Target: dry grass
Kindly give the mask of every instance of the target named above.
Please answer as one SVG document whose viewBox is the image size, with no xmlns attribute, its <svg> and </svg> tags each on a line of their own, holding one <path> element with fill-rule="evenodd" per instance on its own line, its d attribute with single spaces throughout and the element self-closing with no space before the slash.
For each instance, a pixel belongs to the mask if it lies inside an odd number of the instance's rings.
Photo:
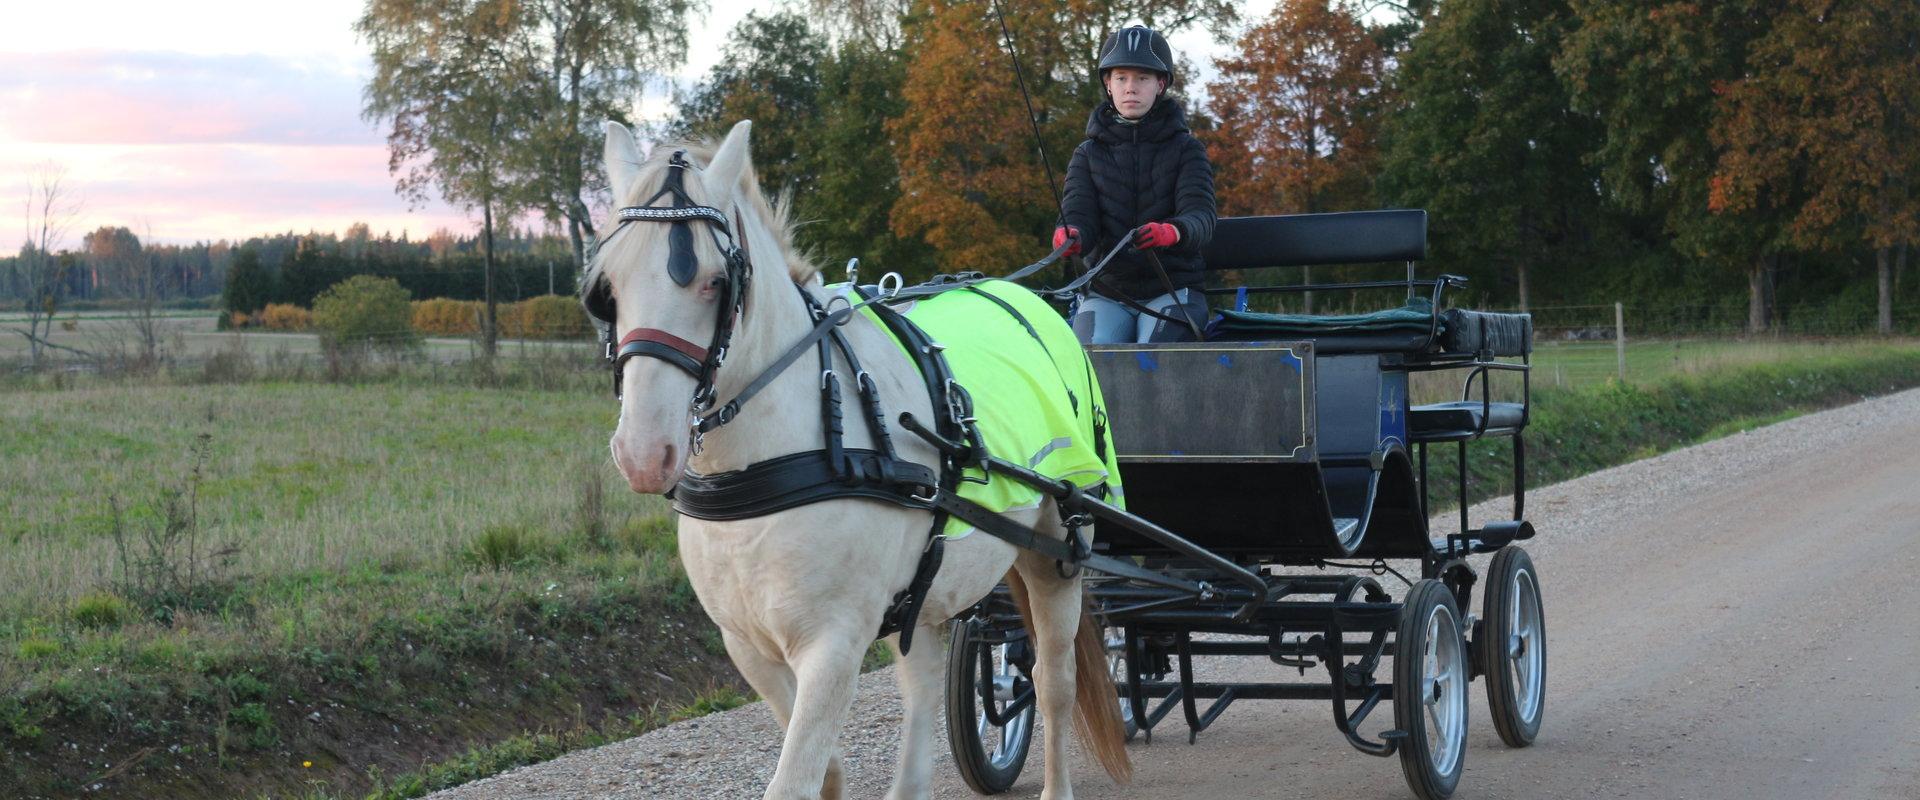
<svg viewBox="0 0 1920 800">
<path fill-rule="evenodd" d="M 0 474 L 6 475 L 0 533 L 11 557 L 0 561 L 0 609 L 67 600 L 114 578 L 113 506 L 123 509 L 120 526 L 137 526 L 156 517 L 159 492 L 188 473 L 194 436 L 211 433 L 212 452 L 200 490 L 200 515 L 206 540 L 238 546 L 234 571 L 251 575 L 340 570 L 358 565 L 431 561 L 461 550 L 489 529 L 521 529 L 540 536 L 570 533 L 588 480 L 617 516 L 653 515 L 664 511 L 657 499 L 642 500 L 626 492 L 605 460 L 605 442 L 618 412 L 609 399 L 581 393 L 309 384 L 182 386 L 104 384 L 82 390 L 11 392 L 0 412 Z"/>
</svg>

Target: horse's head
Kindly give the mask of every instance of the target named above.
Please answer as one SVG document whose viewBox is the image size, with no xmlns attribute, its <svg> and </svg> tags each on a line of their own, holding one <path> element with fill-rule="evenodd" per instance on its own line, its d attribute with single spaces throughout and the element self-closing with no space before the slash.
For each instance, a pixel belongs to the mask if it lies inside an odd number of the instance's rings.
<svg viewBox="0 0 1920 800">
<path fill-rule="evenodd" d="M 604 159 L 617 209 L 588 268 L 582 296 L 588 312 L 607 326 L 615 358 L 614 385 L 623 405 L 611 444 L 613 459 L 635 492 L 657 494 L 670 490 L 685 468 L 691 447 L 690 417 L 712 399 L 716 375 L 749 290 L 748 252 L 778 257 L 779 246 L 764 248 L 768 234 L 748 155 L 749 121 L 738 123 L 710 157 L 686 148 L 658 147 L 643 161 L 632 133 L 617 123 L 608 123 Z"/>
</svg>

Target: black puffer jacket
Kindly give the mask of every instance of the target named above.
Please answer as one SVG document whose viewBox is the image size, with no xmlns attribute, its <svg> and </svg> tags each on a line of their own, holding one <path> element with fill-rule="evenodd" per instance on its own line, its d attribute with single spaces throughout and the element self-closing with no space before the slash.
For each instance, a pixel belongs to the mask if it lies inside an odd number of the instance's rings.
<svg viewBox="0 0 1920 800">
<path fill-rule="evenodd" d="M 1189 133 L 1183 110 L 1175 99 L 1165 97 L 1136 124 L 1122 123 L 1110 101 L 1101 103 L 1089 117 L 1086 140 L 1075 150 L 1068 171 L 1063 208 L 1067 224 L 1080 229 L 1087 265 L 1095 264 L 1127 232 L 1150 221 L 1169 222 L 1180 230 L 1180 242 L 1156 251 L 1175 288 L 1200 287 L 1205 279 L 1201 252 L 1210 240 L 1217 220 L 1212 168 L 1203 145 Z M 1133 299 L 1144 300 L 1166 293 L 1165 287 L 1143 254 L 1122 251 L 1101 275 L 1108 283 Z"/>
</svg>

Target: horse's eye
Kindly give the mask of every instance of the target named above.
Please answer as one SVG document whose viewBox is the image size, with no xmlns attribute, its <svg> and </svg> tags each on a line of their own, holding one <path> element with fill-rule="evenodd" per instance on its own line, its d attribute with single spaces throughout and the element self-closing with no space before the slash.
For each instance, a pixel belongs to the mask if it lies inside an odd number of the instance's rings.
<svg viewBox="0 0 1920 800">
<path fill-rule="evenodd" d="M 721 274 L 717 274 L 710 278 L 706 285 L 707 289 L 717 290 L 723 286 L 726 281 L 726 277 Z"/>
</svg>

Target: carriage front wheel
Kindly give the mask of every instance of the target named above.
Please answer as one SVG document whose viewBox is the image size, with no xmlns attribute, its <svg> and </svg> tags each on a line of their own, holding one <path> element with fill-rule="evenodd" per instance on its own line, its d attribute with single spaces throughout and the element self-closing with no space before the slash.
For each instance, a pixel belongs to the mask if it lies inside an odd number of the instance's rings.
<svg viewBox="0 0 1920 800">
<path fill-rule="evenodd" d="M 1452 794 L 1462 773 L 1467 732 L 1469 665 L 1461 621 L 1451 591 L 1440 581 L 1428 579 L 1416 582 L 1406 596 L 1394 648 L 1393 690 L 1396 727 L 1404 734 L 1399 745 L 1400 760 L 1410 787 L 1424 800 L 1444 800 Z"/>
<path fill-rule="evenodd" d="M 1524 747 L 1535 741 L 1543 719 L 1546 645 L 1540 587 L 1532 561 L 1522 548 L 1510 545 L 1497 550 L 1489 567 L 1483 600 L 1484 628 L 1476 645 L 1486 675 L 1490 716 L 1501 739 L 1510 747 Z"/>
<path fill-rule="evenodd" d="M 978 794 L 998 794 L 1012 787 L 1024 766 L 1030 747 L 1036 712 L 1034 687 L 1029 675 L 1033 653 L 1024 628 L 1015 620 L 1011 626 L 996 626 L 986 618 L 975 616 L 955 622 L 950 640 L 947 679 L 947 724 L 951 749 L 964 782 Z"/>
</svg>

